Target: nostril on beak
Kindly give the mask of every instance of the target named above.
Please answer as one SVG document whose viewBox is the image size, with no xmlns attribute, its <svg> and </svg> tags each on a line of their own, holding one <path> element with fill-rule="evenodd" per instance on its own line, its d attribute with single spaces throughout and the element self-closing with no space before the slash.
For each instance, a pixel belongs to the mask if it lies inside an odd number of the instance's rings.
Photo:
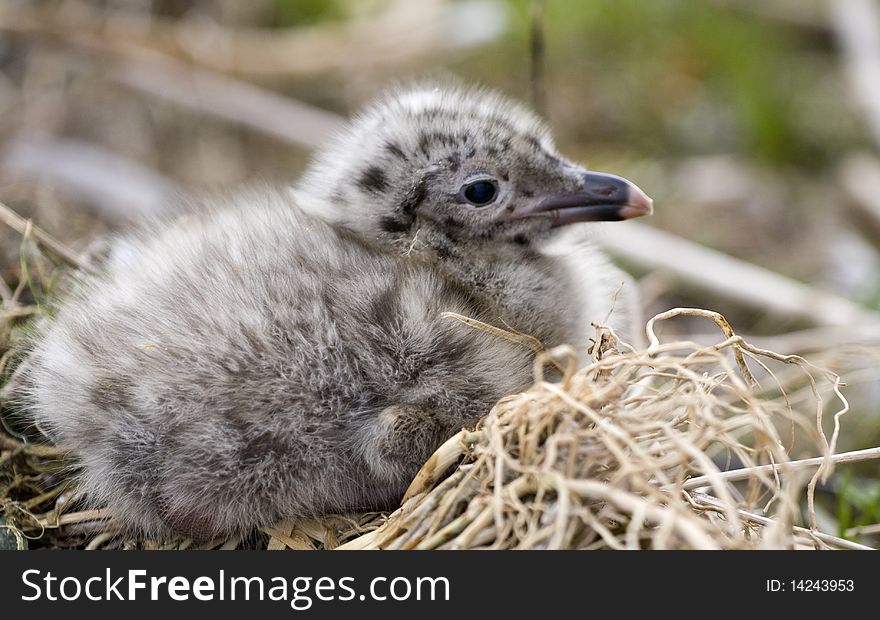
<svg viewBox="0 0 880 620">
<path fill-rule="evenodd" d="M 650 215 L 653 211 L 652 200 L 636 185 L 624 178 L 610 174 L 594 172 L 585 172 L 582 176 L 583 190 L 588 201 L 609 203 L 619 205 L 618 213 L 622 219 L 628 219 L 645 215 Z"/>
</svg>

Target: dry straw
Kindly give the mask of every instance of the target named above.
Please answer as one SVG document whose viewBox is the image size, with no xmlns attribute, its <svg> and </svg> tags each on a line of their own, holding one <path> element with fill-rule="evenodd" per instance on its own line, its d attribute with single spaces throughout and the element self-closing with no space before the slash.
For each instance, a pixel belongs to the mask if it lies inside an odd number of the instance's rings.
<svg viewBox="0 0 880 620">
<path fill-rule="evenodd" d="M 576 354 L 567 346 L 540 354 L 536 362 L 536 384 L 527 392 L 501 400 L 475 430 L 465 430 L 447 442 L 432 457 L 413 482 L 400 509 L 375 524 L 376 528 L 339 546 L 344 549 L 603 548 L 624 549 L 865 548 L 817 530 L 813 498 L 817 482 L 829 475 L 835 462 L 880 458 L 880 448 L 835 456 L 840 417 L 849 409 L 838 376 L 795 356 L 784 356 L 752 346 L 735 335 L 721 315 L 703 310 L 675 309 L 654 317 L 646 326 L 650 347 L 641 351 L 620 343 L 611 329 L 599 327 L 589 366 L 575 372 Z M 661 343 L 654 331 L 658 322 L 682 315 L 705 317 L 719 324 L 726 338 L 711 347 L 688 342 Z M 557 381 L 544 379 L 544 368 L 551 362 L 565 370 Z M 783 383 L 773 371 L 782 364 L 799 369 Z M 800 527 L 800 500 L 807 493 L 807 523 Z M 829 438 L 822 428 L 827 411 L 833 429 Z M 820 457 L 796 461 L 798 453 Z M 450 476 L 443 475 L 459 462 Z"/>
</svg>

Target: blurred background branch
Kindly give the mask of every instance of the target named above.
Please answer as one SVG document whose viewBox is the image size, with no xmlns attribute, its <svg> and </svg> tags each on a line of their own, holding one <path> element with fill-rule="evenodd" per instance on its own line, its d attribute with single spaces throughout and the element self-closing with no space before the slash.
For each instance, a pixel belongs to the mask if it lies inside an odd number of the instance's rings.
<svg viewBox="0 0 880 620">
<path fill-rule="evenodd" d="M 119 50 L 132 49 L 150 50 L 224 72 L 259 77 L 300 77 L 332 72 L 352 73 L 378 65 L 399 67 L 412 66 L 419 61 L 434 60 L 437 54 L 455 52 L 492 41 L 504 30 L 506 18 L 504 5 L 498 2 L 474 0 L 453 3 L 442 0 L 390 0 L 380 3 L 380 10 L 370 10 L 376 3 L 347 3 L 349 19 L 296 27 L 269 29 L 244 25 L 226 26 L 197 12 L 177 18 L 142 10 L 107 10 L 88 2 L 46 3 L 7 3 L 0 11 L 0 20 L 12 29 L 100 42 L 105 46 Z M 331 2 L 327 12 L 333 12 L 335 3 Z M 186 2 L 168 4 L 186 6 Z M 130 6 L 138 7 L 138 3 L 126 3 Z M 277 3 L 281 6 L 296 3 Z"/>
<path fill-rule="evenodd" d="M 536 112 L 542 115 L 546 115 L 546 108 L 544 82 L 545 65 L 546 61 L 544 23 L 545 0 L 531 0 L 530 9 L 530 67 L 531 97 L 533 106 Z"/>
<path fill-rule="evenodd" d="M 867 123 L 872 132 L 875 144 L 880 145 L 880 22 L 880 6 L 873 0 L 829 0 L 830 12 L 834 29 L 843 51 L 847 72 L 851 85 L 851 89 L 866 118 Z"/>
</svg>

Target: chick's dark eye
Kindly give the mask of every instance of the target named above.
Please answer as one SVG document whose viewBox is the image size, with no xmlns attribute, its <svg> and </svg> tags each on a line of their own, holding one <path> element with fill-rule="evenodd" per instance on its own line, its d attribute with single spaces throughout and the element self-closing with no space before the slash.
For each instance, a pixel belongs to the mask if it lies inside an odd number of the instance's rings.
<svg viewBox="0 0 880 620">
<path fill-rule="evenodd" d="M 493 201 L 497 194 L 497 186 L 494 181 L 486 180 L 481 180 L 470 183 L 463 188 L 463 195 L 466 200 L 473 205 L 478 206 L 483 206 L 487 205 Z"/>
</svg>

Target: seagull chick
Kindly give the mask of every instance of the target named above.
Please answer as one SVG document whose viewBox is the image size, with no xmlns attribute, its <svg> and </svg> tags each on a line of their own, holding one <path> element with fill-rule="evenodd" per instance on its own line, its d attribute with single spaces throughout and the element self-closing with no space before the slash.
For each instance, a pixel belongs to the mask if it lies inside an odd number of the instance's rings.
<svg viewBox="0 0 880 620">
<path fill-rule="evenodd" d="M 29 356 L 20 369 L 17 394 L 36 424 L 77 459 L 79 487 L 96 506 L 111 506 L 121 525 L 137 535 L 164 537 L 176 532 L 199 538 L 246 532 L 288 518 L 394 507 L 421 465 L 440 444 L 463 427 L 473 425 L 500 397 L 526 389 L 532 383 L 534 349 L 450 317 L 452 313 L 535 338 L 547 348 L 565 343 L 585 347 L 592 321 L 604 322 L 617 297 L 610 324 L 625 333 L 637 310 L 627 289 L 615 296 L 626 277 L 586 241 L 561 250 L 556 237 L 575 223 L 629 219 L 651 213 L 652 201 L 633 184 L 616 176 L 587 171 L 559 155 L 545 127 L 529 111 L 498 96 L 477 90 L 421 88 L 393 93 L 367 109 L 319 155 L 295 188 L 285 191 L 259 189 L 210 204 L 126 238 L 98 276 L 85 276 L 34 336 Z"/>
</svg>

